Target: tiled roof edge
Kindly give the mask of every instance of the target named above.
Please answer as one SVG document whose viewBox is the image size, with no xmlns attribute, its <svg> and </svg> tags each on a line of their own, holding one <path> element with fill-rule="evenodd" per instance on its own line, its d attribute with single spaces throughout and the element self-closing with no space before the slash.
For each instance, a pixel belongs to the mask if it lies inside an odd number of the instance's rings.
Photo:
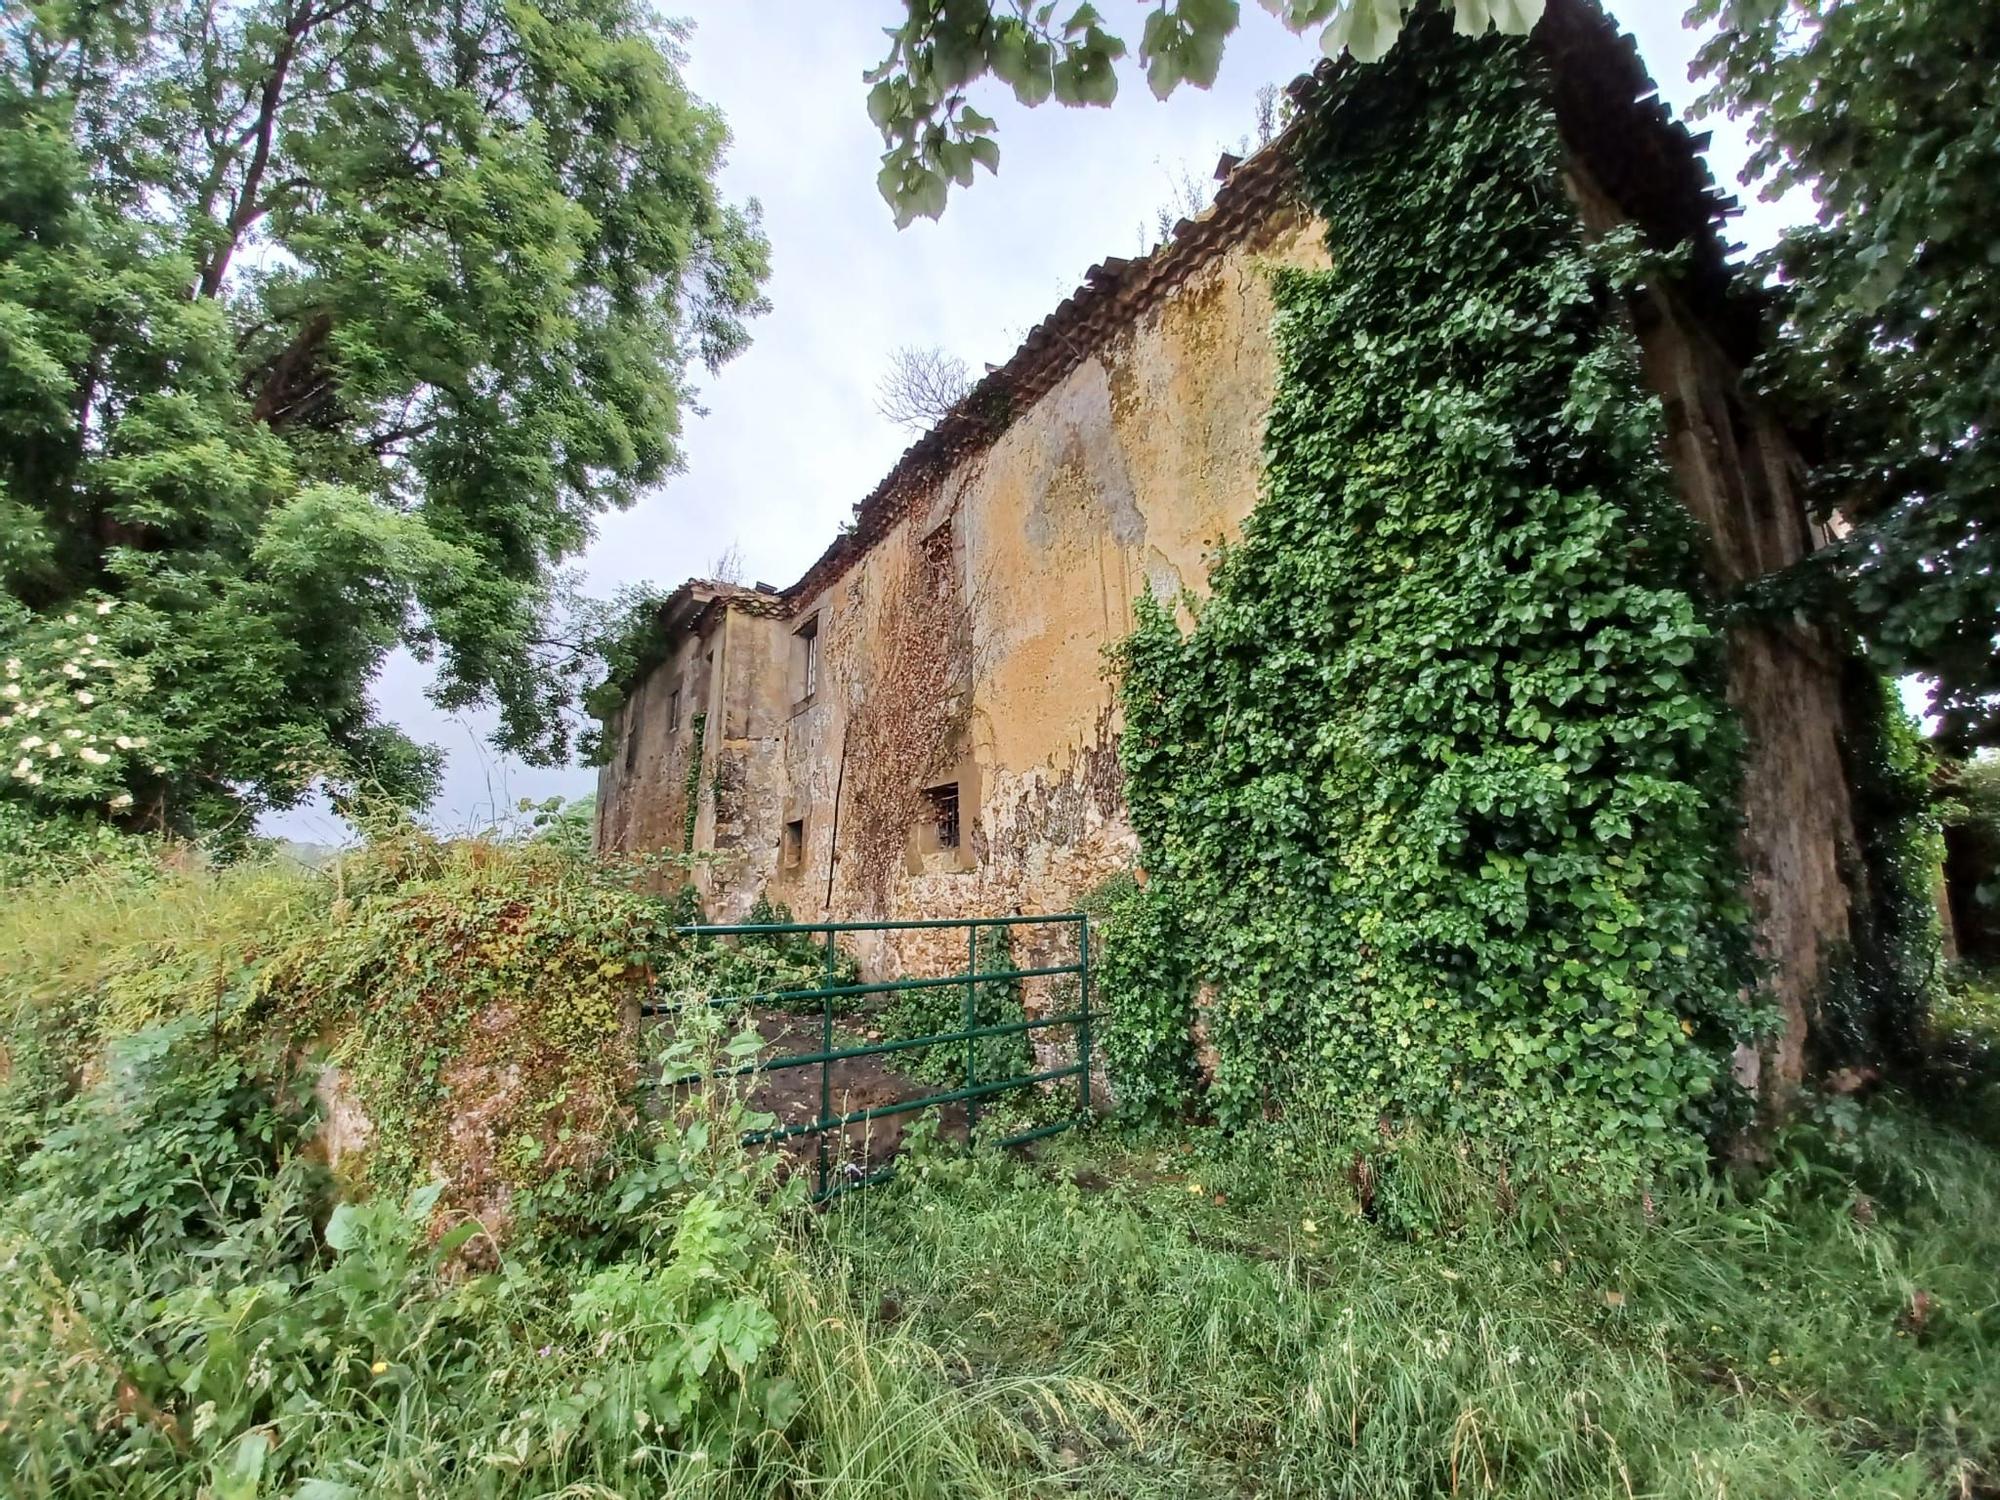
<svg viewBox="0 0 2000 1500">
<path fill-rule="evenodd" d="M 1237 245 L 1251 240 L 1290 200 L 1294 183 L 1287 131 L 1232 167 L 1209 208 L 1194 220 L 1182 219 L 1162 246 L 1138 259 L 1110 257 L 1088 270 L 1081 286 L 1033 329 L 1006 363 L 988 372 L 950 414 L 910 447 L 876 488 L 855 507 L 853 522 L 781 597 L 794 609 L 818 594 L 864 555 L 907 511 L 963 462 L 991 447 L 1023 413 L 1115 334 L 1129 327 L 1191 275 Z"/>
</svg>

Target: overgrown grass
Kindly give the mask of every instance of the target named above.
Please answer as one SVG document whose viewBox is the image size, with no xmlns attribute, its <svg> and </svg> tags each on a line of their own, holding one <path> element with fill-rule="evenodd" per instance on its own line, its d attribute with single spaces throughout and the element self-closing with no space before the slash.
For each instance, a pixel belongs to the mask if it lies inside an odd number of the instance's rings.
<svg viewBox="0 0 2000 1500">
<path fill-rule="evenodd" d="M 1103 1403 L 1090 1383 L 1029 1375 L 965 1397 L 931 1347 L 912 1336 L 868 1332 L 845 1287 L 806 1268 L 790 1238 L 799 1196 L 735 1143 L 754 1120 L 738 1092 L 689 1095 L 671 1112 L 580 1110 L 577 1077 L 631 1080 L 633 1034 L 620 1025 L 552 1034 L 549 1020 L 636 982 L 634 946 L 648 917 L 606 872 L 552 850 L 482 842 L 446 848 L 418 838 L 315 873 L 285 863 L 113 873 L 11 892 L 0 920 L 0 1494 L 30 1496 L 374 1497 L 379 1496 L 1000 1497 L 1053 1467 L 1033 1427 Z M 399 1151 L 366 1172 L 328 1170 L 316 1089 L 329 1046 L 348 1072 L 369 1068 L 467 1149 Z M 496 1088 L 554 1146 L 514 1175 L 499 1245 L 462 1179 L 425 1186 L 424 1165 L 490 1157 L 524 1129 L 484 1098 Z M 689 1025 L 660 1067 L 711 1072 L 727 1039 Z M 739 978 L 733 956 L 712 946 L 669 954 L 686 984 Z M 461 1064 L 489 1052 L 506 1065 L 474 1076 Z"/>
<path fill-rule="evenodd" d="M 828 1224 L 824 1263 L 880 1297 L 876 1325 L 918 1334 L 965 1368 L 968 1390 L 1029 1376 L 1103 1382 L 1134 1424 L 1075 1425 L 1057 1438 L 1079 1491 L 1110 1496 L 1805 1496 L 1934 1497 L 1988 1493 L 2000 1474 L 2000 1157 L 1903 1107 L 1841 1105 L 1792 1132 L 1777 1170 L 1754 1183 L 1686 1191 L 1628 1205 L 1561 1208 L 1544 1193 L 1473 1171 L 1453 1153 L 1411 1144 L 1363 1192 L 1348 1161 L 1324 1159 L 1310 1143 L 1262 1132 L 1233 1141 L 1196 1133 L 1072 1144 L 1048 1165 L 931 1166 L 891 1192 L 851 1202 Z M 1394 1192 L 1436 1227 L 1397 1233 L 1370 1219 Z"/>
<path fill-rule="evenodd" d="M 1927 1098 L 1819 1101 L 1779 1143 L 1769 1167 L 1626 1200 L 1602 1184 L 1547 1180 L 1459 1142 L 1389 1141 L 1365 1163 L 1296 1129 L 1132 1133 L 1110 1125 L 1048 1145 L 1041 1159 L 958 1157 L 934 1143 L 892 1184 L 813 1215 L 734 1139 L 750 1121 L 742 1094 L 691 1095 L 665 1117 L 629 1108 L 596 1154 L 517 1182 L 504 1243 L 424 1185 L 329 1173 L 316 1135 L 319 1028 L 331 1010 L 418 1004 L 428 1053 L 457 1046 L 426 1005 L 459 993 L 468 958 L 525 901 L 477 1016 L 518 1014 L 509 997 L 630 980 L 630 934 L 595 872 L 544 851 L 416 846 L 317 874 L 286 865 L 108 874 L 0 902 L 0 1494 L 31 1496 L 375 1497 L 682 1496 L 711 1500 L 1316 1496 L 1724 1497 L 1992 1495 L 2000 1478 L 2000 1156 L 1991 1145 L 1993 994 L 1967 983 L 1941 1016 Z M 758 1045 L 688 1026 L 659 1064 L 678 1076 Z M 740 979 L 734 953 L 713 945 L 675 953 L 677 987 Z M 358 958 L 319 966 L 311 1007 L 279 1003 L 331 930 Z"/>
</svg>

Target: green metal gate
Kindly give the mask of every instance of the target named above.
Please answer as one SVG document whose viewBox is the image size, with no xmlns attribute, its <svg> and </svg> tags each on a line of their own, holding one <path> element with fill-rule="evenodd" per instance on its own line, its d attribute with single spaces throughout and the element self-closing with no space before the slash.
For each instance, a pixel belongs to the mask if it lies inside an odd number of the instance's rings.
<svg viewBox="0 0 2000 1500">
<path fill-rule="evenodd" d="M 714 997 L 699 1003 L 716 1009 L 819 1002 L 821 1029 L 819 1050 L 762 1059 L 709 1074 L 662 1081 L 664 1087 L 814 1067 L 821 1071 L 817 1118 L 749 1133 L 745 1145 L 775 1144 L 806 1136 L 816 1136 L 816 1202 L 880 1181 L 893 1173 L 894 1164 L 844 1183 L 830 1180 L 828 1136 L 852 1125 L 954 1104 L 966 1105 L 969 1140 L 977 1137 L 980 1103 L 993 1097 L 1075 1078 L 1075 1111 L 1060 1121 L 1013 1134 L 991 1144 L 1011 1148 L 1056 1134 L 1091 1120 L 1092 1027 L 1089 918 L 1079 912 L 1052 916 L 1017 916 L 893 922 L 718 924 L 677 927 L 676 935 L 693 938 L 819 937 L 825 950 L 824 977 L 818 986 L 763 994 Z M 838 1062 L 956 1044 L 964 1046 L 963 1083 L 955 1089 L 840 1114 L 833 1113 L 833 1069 Z M 966 930 L 965 969 L 953 975 L 848 984 L 837 984 L 840 934 Z M 835 1000 L 962 986 L 964 1026 L 956 1030 L 857 1046 L 835 1047 Z M 993 1025 L 977 1025 L 976 1008 L 979 984 L 1068 976 L 1077 979 L 1078 1001 L 1070 1012 Z M 977 1077 L 978 1045 L 984 1039 L 1034 1033 L 1058 1027 L 1074 1028 L 1075 1059 L 1065 1065 L 991 1081 Z M 1072 930 L 1075 956 L 1065 963 L 980 971 L 980 933 L 1036 926 Z M 649 1001 L 640 1010 L 648 1017 L 671 1015 L 684 1007 Z"/>
</svg>

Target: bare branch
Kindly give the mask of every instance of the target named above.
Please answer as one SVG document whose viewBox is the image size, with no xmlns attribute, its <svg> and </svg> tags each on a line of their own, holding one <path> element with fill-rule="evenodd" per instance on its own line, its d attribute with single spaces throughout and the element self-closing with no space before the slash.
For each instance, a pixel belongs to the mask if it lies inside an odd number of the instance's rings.
<svg viewBox="0 0 2000 1500">
<path fill-rule="evenodd" d="M 938 348 L 903 347 L 893 352 L 889 369 L 877 386 L 877 410 L 886 420 L 919 433 L 929 430 L 960 405 L 973 386 L 966 363 Z"/>
</svg>

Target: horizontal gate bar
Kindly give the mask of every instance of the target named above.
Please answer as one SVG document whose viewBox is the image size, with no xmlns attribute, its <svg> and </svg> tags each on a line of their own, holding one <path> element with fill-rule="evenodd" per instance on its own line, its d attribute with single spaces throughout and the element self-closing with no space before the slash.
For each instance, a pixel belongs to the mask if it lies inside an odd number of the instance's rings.
<svg viewBox="0 0 2000 1500">
<path fill-rule="evenodd" d="M 806 1135 L 831 1131 L 855 1124 L 944 1104 L 954 1103 L 1075 1076 L 1081 1071 L 1081 1065 L 1073 1065 L 997 1082 L 853 1112 L 841 1116 L 764 1131 L 746 1133 L 742 1138 L 745 1145 L 776 1143 Z"/>
<path fill-rule="evenodd" d="M 1014 915 L 997 917 L 860 922 L 686 925 L 671 929 L 678 935 L 730 936 L 839 933 L 1014 926 L 1059 923 L 1082 923 L 1088 920 L 1085 913 L 1065 913 L 1039 916 Z"/>
<path fill-rule="evenodd" d="M 891 1179 L 898 1171 L 898 1164 L 894 1161 L 872 1172 L 831 1186 L 814 1199 L 819 1203 L 826 1203 L 852 1192 L 874 1186 Z M 1079 1119 L 1070 1118 L 1058 1122 L 1011 1136 L 993 1144 L 993 1149 L 1006 1149 L 1017 1148 L 1068 1131 L 1082 1123 Z"/>
<path fill-rule="evenodd" d="M 1037 977 L 1075 974 L 1081 976 L 1083 966 L 1079 962 L 1061 965 L 1004 970 L 943 978 L 908 979 L 720 998 L 671 1006 L 642 1001 L 640 1014 L 652 1016 L 675 1014 L 685 1009 L 714 1008 L 735 1004 L 777 1004 L 781 1002 L 899 992 Z"/>
<path fill-rule="evenodd" d="M 711 1073 L 692 1073 L 669 1081 L 664 1079 L 656 1086 L 662 1088 L 680 1087 L 707 1079 L 722 1080 L 877 1055 L 883 1055 L 925 1047 L 1017 1034 L 1037 1029 L 1079 1024 L 1087 1018 L 1081 1011 L 1068 1015 L 999 1024 L 964 1031 L 897 1040 L 811 1054 L 788 1055 L 766 1062 L 753 1062 Z"/>
<path fill-rule="evenodd" d="M 1067 1131 L 1081 1123 L 1080 1118 L 1073 1116 L 1057 1122 L 1013 1135 L 994 1144 L 997 1149 L 1017 1147 Z"/>
</svg>

